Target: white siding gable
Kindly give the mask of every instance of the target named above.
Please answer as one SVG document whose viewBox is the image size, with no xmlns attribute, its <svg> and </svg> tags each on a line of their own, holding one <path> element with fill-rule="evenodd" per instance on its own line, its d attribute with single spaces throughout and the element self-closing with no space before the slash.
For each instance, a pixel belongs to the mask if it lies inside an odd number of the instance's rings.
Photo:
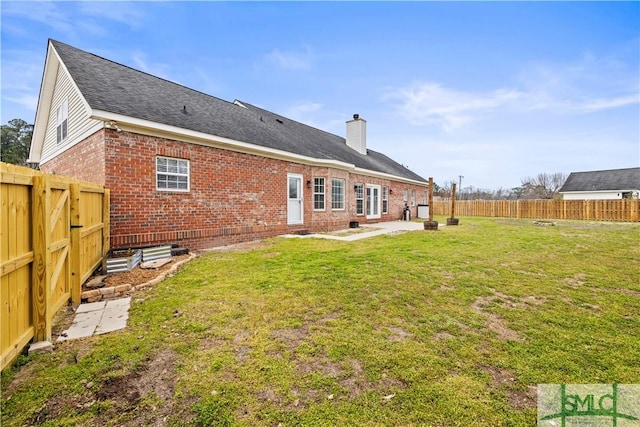
<svg viewBox="0 0 640 427">
<path fill-rule="evenodd" d="M 48 110 L 48 116 L 41 157 L 40 162 L 43 163 L 51 159 L 65 151 L 103 127 L 105 123 L 90 118 L 83 99 L 73 83 L 66 70 L 58 62 L 55 77 L 55 84 L 52 98 Z M 67 138 L 58 143 L 56 138 L 57 116 L 58 107 L 66 100 L 68 104 L 68 131 Z"/>
</svg>

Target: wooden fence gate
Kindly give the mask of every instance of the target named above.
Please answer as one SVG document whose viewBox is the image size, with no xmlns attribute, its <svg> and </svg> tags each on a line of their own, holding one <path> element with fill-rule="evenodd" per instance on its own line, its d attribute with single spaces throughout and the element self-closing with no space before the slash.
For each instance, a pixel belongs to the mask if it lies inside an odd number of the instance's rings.
<svg viewBox="0 0 640 427">
<path fill-rule="evenodd" d="M 4 369 L 23 349 L 32 339 L 36 341 L 50 341 L 53 316 L 71 299 L 75 305 L 79 304 L 82 284 L 101 263 L 109 248 L 109 191 L 98 185 L 59 176 L 46 174 L 26 168 L 0 163 L 0 219 L 0 369 Z"/>
</svg>

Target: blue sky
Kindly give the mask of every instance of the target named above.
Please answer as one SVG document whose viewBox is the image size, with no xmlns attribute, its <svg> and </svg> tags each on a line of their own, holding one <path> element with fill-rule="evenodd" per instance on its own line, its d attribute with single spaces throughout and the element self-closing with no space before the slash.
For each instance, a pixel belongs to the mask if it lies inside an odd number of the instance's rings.
<svg viewBox="0 0 640 427">
<path fill-rule="evenodd" d="M 1 2 L 1 123 L 19 117 L 33 124 L 48 38 L 52 38 L 115 61 L 229 101 L 239 99 L 344 137 L 345 123 L 356 112 L 367 121 L 367 147 L 384 153 L 425 177 L 433 176 L 436 182 L 456 181 L 463 175 L 462 186 L 489 189 L 516 187 L 522 179 L 537 174 L 635 167 L 640 165 L 640 2 L 41 2 Z"/>
</svg>

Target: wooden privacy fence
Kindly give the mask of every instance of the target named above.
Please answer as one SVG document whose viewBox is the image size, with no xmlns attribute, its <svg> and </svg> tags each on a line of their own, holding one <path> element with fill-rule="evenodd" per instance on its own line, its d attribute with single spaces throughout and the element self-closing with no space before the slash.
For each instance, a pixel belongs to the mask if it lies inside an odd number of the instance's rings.
<svg viewBox="0 0 640 427">
<path fill-rule="evenodd" d="M 0 236 L 0 370 L 9 364 L 30 341 L 51 341 L 52 316 L 71 299 L 75 305 L 80 303 L 81 286 L 101 263 L 109 248 L 109 190 L 95 184 L 43 173 L 22 167 L 0 163 L 0 217 L 1 221 Z"/>
<path fill-rule="evenodd" d="M 455 209 L 455 216 L 507 217 L 512 218 L 584 220 L 636 222 L 640 220 L 640 201 L 636 199 L 616 199 L 612 200 L 494 200 L 490 201 L 482 200 L 456 200 Z M 435 215 L 451 215 L 451 201 L 438 201 L 433 203 L 433 211 Z"/>
</svg>

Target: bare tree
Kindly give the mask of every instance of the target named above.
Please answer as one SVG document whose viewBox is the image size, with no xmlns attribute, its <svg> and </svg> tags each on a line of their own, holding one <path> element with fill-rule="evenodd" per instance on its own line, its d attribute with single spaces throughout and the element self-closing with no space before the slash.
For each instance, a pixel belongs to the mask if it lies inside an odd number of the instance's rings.
<svg viewBox="0 0 640 427">
<path fill-rule="evenodd" d="M 528 177 L 522 180 L 523 198 L 536 199 L 552 199 L 557 195 L 559 190 L 567 179 L 567 175 L 560 172 L 554 173 L 540 173 L 535 177 Z"/>
</svg>

